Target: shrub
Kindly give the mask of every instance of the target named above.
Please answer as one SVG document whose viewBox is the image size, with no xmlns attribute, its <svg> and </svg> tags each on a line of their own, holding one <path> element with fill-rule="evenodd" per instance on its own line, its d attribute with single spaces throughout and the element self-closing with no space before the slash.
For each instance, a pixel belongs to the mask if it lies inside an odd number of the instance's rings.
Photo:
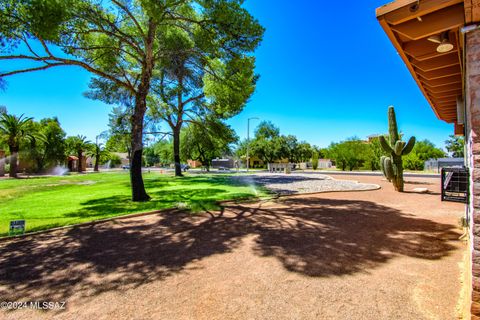
<svg viewBox="0 0 480 320">
<path fill-rule="evenodd" d="M 121 158 L 117 155 L 115 154 L 111 154 L 109 158 L 110 164 L 110 168 L 115 168 L 113 167 L 120 166 L 122 163 Z"/>
<path fill-rule="evenodd" d="M 410 153 L 410 154 L 404 157 L 403 162 L 405 168 L 409 170 L 415 170 L 420 171 L 424 169 L 424 161 L 418 157 L 419 156 L 415 153 Z"/>
</svg>

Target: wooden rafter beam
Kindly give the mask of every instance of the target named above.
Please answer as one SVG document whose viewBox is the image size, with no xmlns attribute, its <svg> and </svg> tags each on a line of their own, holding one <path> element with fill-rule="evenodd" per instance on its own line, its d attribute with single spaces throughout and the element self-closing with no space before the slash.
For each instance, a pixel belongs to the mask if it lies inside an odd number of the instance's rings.
<svg viewBox="0 0 480 320">
<path fill-rule="evenodd" d="M 438 93 L 433 93 L 429 92 L 430 94 L 436 98 L 441 99 L 445 98 L 452 97 L 462 96 L 462 90 L 459 90 L 455 91 L 446 92 Z"/>
<path fill-rule="evenodd" d="M 432 80 L 421 79 L 422 83 L 428 87 L 437 87 L 452 84 L 462 84 L 462 79 L 460 75 L 455 75 L 446 77 L 438 79 Z"/>
<path fill-rule="evenodd" d="M 451 104 L 452 103 L 448 104 L 440 104 L 438 105 L 439 111 L 443 113 L 447 113 L 451 112 L 456 114 L 456 104 Z"/>
<path fill-rule="evenodd" d="M 419 61 L 412 59 L 411 62 L 415 67 L 425 72 L 441 69 L 453 66 L 459 65 L 458 53 L 454 52 L 447 55 L 442 56 L 426 60 Z"/>
<path fill-rule="evenodd" d="M 457 97 L 453 96 L 454 97 L 438 98 L 432 97 L 432 101 L 434 101 L 435 105 L 440 104 L 448 104 L 448 103 L 452 104 L 456 104 Z"/>
<path fill-rule="evenodd" d="M 454 108 L 456 113 L 456 103 L 437 103 L 436 101 L 436 107 L 440 109 L 438 110 L 442 110 L 446 108 L 449 109 L 447 108 L 452 108 L 452 111 Z"/>
<path fill-rule="evenodd" d="M 428 80 L 432 80 L 439 79 L 452 76 L 453 75 L 461 75 L 461 70 L 458 64 L 457 66 L 447 67 L 449 68 L 439 69 L 435 70 L 426 72 L 419 69 L 415 69 L 416 74 L 420 76 L 422 78 Z"/>
<path fill-rule="evenodd" d="M 456 104 L 448 104 L 450 105 L 444 104 L 446 105 L 439 105 L 439 110 L 441 113 L 448 114 L 455 114 L 455 116 L 457 111 L 456 108 Z"/>
<path fill-rule="evenodd" d="M 465 19 L 463 5 L 460 4 L 448 7 L 429 14 L 422 17 L 422 22 L 416 19 L 410 20 L 404 23 L 391 27 L 394 31 L 412 40 L 417 40 L 441 33 L 450 30 L 458 28 L 465 24 Z"/>
<path fill-rule="evenodd" d="M 430 92 L 434 93 L 432 94 L 447 92 L 461 89 L 461 83 L 455 83 L 453 84 L 449 84 L 441 86 L 433 87 L 426 86 L 424 83 L 424 85 L 427 91 L 428 90 Z"/>
</svg>

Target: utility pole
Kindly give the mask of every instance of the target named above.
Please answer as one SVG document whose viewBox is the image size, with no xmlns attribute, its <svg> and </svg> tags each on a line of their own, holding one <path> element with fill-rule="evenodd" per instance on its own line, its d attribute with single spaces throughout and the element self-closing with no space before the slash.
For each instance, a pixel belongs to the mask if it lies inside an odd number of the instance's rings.
<svg viewBox="0 0 480 320">
<path fill-rule="evenodd" d="M 249 154 L 250 140 L 249 136 L 250 128 L 250 120 L 257 120 L 260 118 L 256 117 L 250 117 L 252 118 L 248 118 L 247 125 L 247 149 L 246 153 L 247 161 L 247 173 L 249 170 Z"/>
</svg>

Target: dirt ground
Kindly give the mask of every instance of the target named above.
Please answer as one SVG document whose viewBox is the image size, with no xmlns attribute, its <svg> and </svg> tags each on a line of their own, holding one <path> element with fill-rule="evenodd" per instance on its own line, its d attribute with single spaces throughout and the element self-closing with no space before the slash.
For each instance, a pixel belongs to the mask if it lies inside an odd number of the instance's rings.
<svg viewBox="0 0 480 320">
<path fill-rule="evenodd" d="M 226 205 L 223 211 L 194 216 L 179 212 L 169 212 L 62 230 L 17 240 L 0 242 L 0 296 L 2 301 L 66 301 L 66 309 L 49 311 L 27 309 L 4 311 L 0 315 L 6 319 L 210 319 L 455 319 L 461 288 L 460 280 L 463 256 L 467 248 L 464 242 L 457 240 L 461 234 L 457 221 L 465 209 L 462 204 L 440 202 L 438 178 L 409 178 L 405 188 L 428 187 L 432 192 L 428 194 L 395 193 L 392 186 L 379 177 L 359 176 L 335 176 L 336 179 L 346 179 L 382 185 L 382 189 L 374 191 L 329 193 L 288 197 L 276 201 Z"/>
</svg>

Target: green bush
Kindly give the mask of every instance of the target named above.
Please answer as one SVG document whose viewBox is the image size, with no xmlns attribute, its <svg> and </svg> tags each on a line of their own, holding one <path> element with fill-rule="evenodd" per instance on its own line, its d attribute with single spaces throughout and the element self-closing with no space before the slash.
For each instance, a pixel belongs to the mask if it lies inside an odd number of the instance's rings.
<svg viewBox="0 0 480 320">
<path fill-rule="evenodd" d="M 418 170 L 420 171 L 424 169 L 424 161 L 418 157 L 419 156 L 415 153 L 411 153 L 409 154 L 403 158 L 403 163 L 405 168 L 409 170 Z"/>
<path fill-rule="evenodd" d="M 117 155 L 115 154 L 111 154 L 109 158 L 110 164 L 110 168 L 113 168 L 122 164 L 121 158 Z"/>
</svg>

